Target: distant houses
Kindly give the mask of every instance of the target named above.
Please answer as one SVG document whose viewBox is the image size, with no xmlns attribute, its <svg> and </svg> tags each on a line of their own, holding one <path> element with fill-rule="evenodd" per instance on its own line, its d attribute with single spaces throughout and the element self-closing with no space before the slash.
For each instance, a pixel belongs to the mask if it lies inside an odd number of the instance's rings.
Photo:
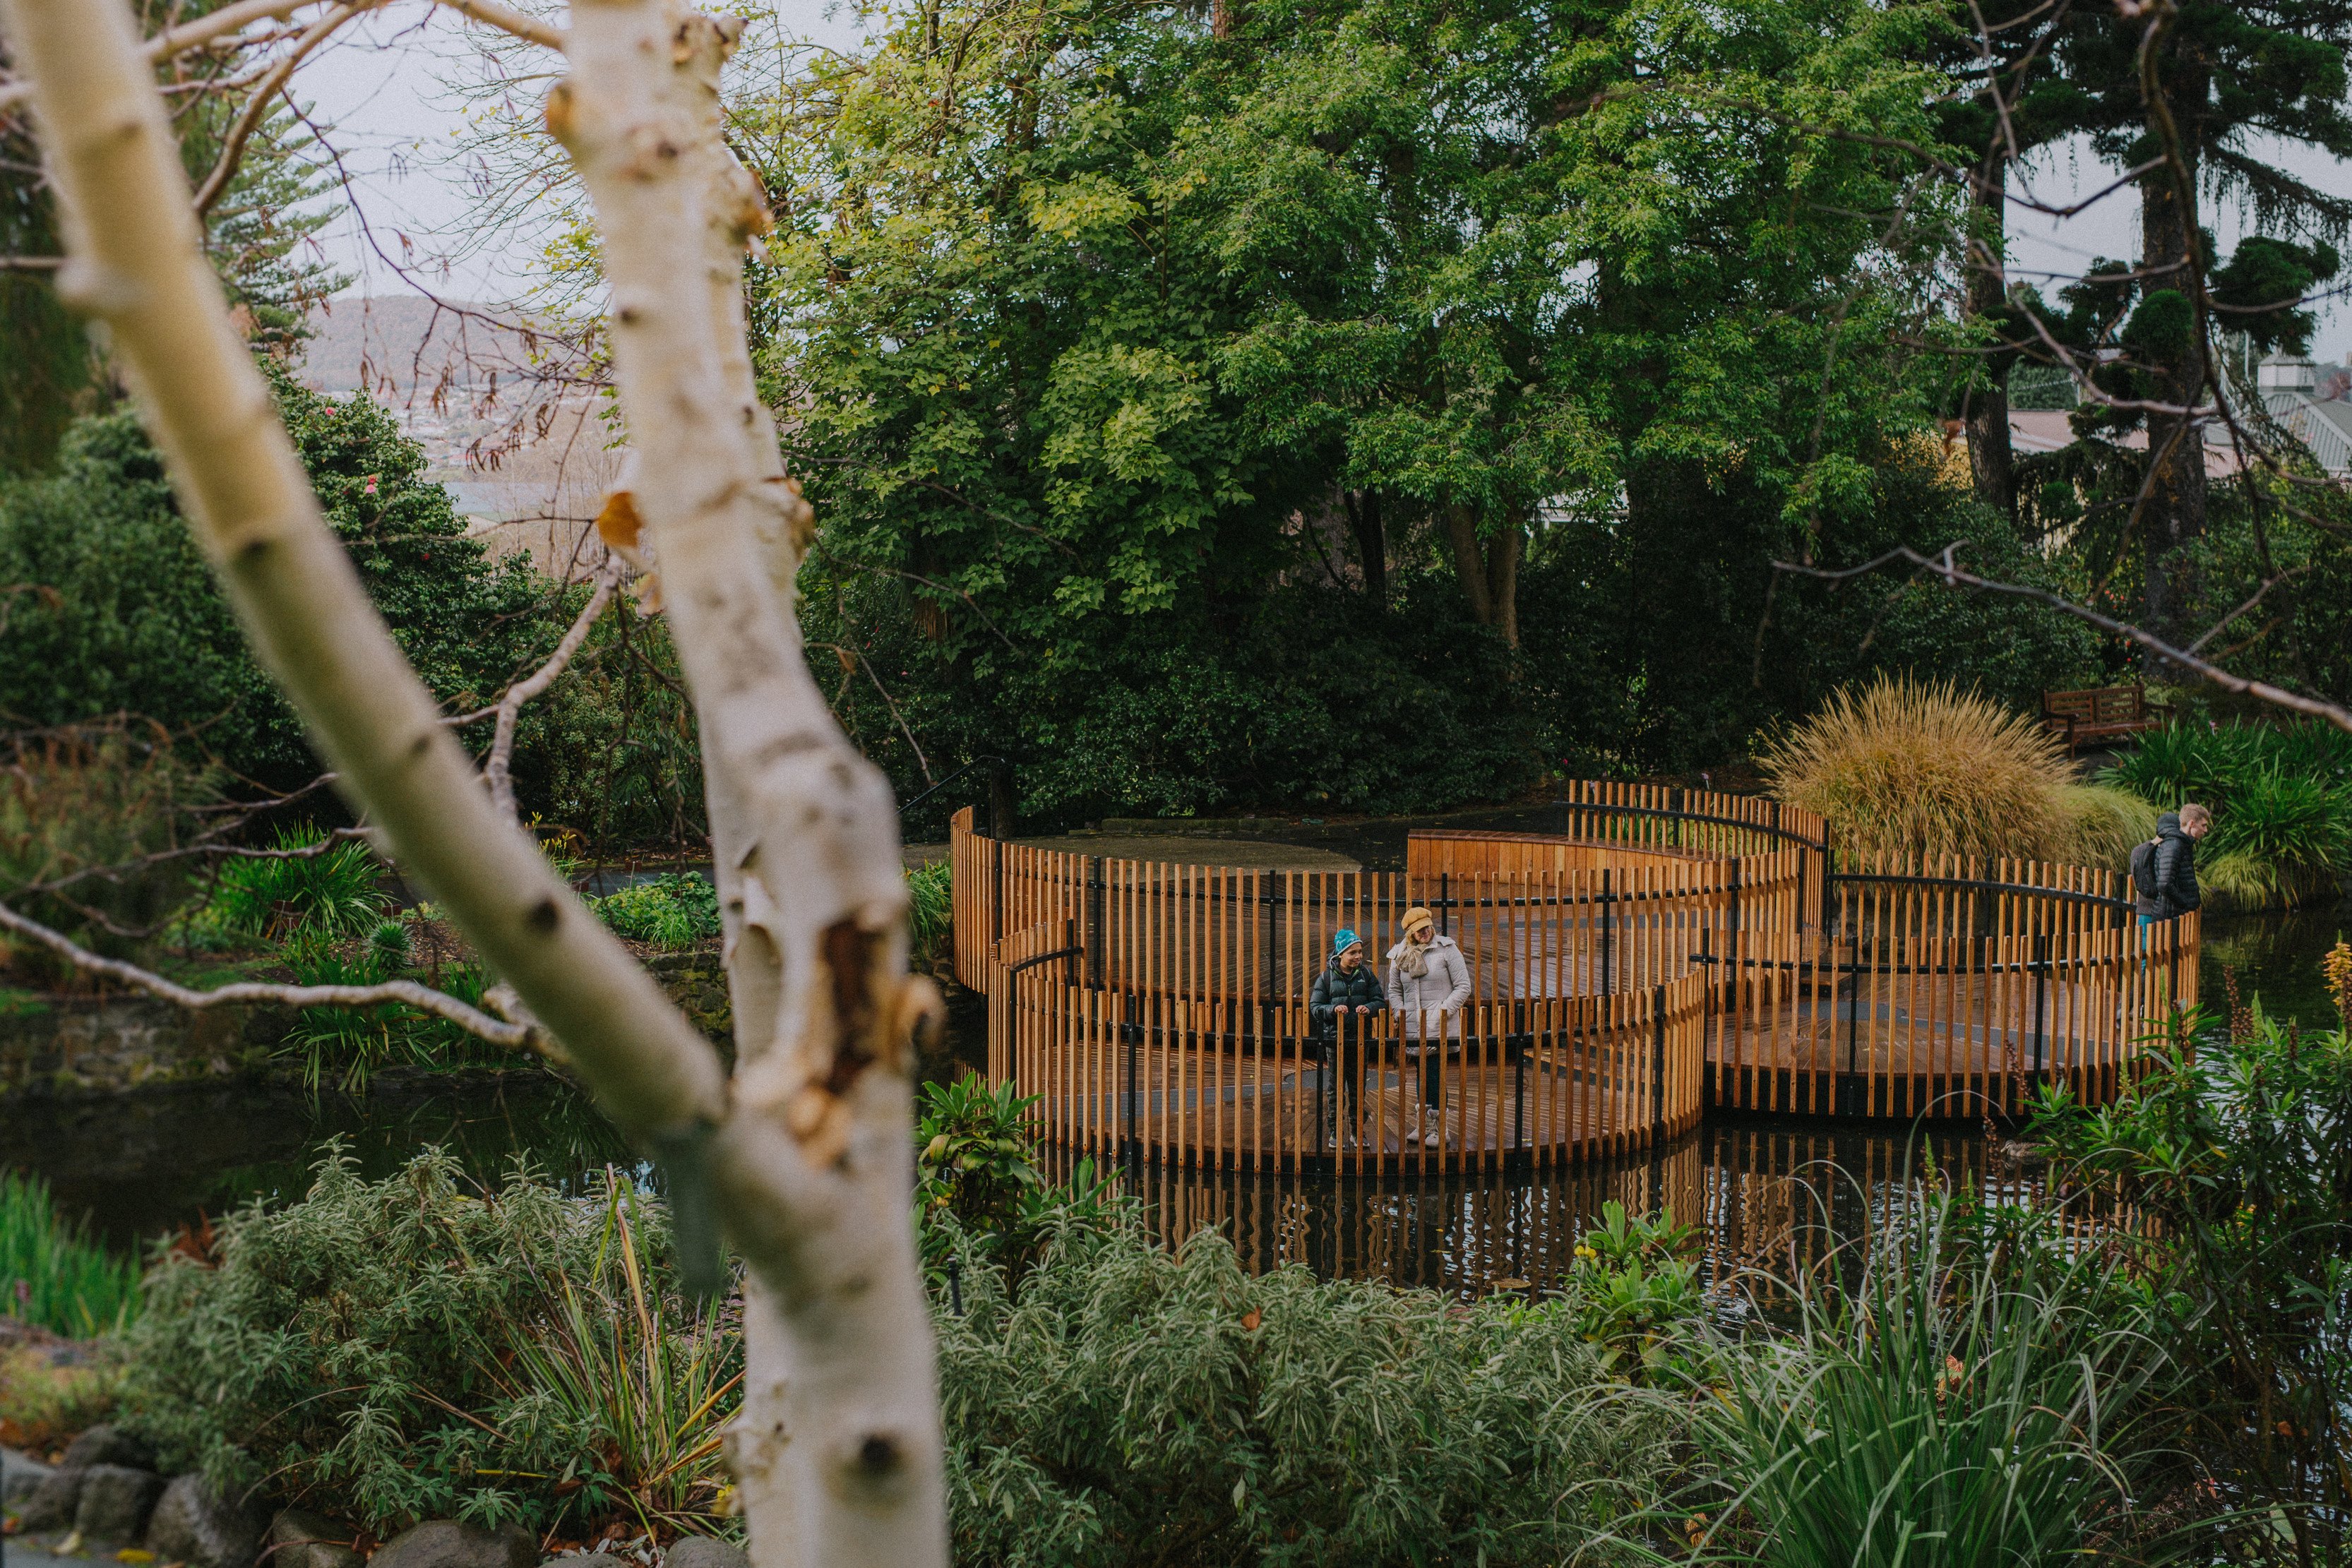
<svg viewBox="0 0 2352 1568">
<path fill-rule="evenodd" d="M 2272 354 L 2252 367 L 2263 420 L 2277 433 L 2303 445 L 2332 479 L 2352 485 L 2352 367 Z M 2010 420 L 2012 450 L 2021 456 L 2061 450 L 2075 442 L 2069 408 L 2020 408 L 2012 406 Z M 2215 423 L 2205 430 L 2205 465 L 2210 480 L 2236 475 L 2243 465 L 2231 432 L 2226 425 Z M 2128 450 L 2145 450 L 2147 442 L 2145 431 L 2111 438 Z"/>
</svg>

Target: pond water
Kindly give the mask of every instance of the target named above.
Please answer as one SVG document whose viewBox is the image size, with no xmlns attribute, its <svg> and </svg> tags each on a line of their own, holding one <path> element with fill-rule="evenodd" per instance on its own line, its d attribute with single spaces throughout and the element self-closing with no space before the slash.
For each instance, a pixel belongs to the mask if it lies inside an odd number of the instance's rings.
<svg viewBox="0 0 2352 1568">
<path fill-rule="evenodd" d="M 2004 1167 L 2002 1147 L 1971 1128 L 1829 1127 L 1816 1122 L 1715 1120 L 1656 1154 L 1546 1172 L 1376 1179 L 1141 1171 L 1138 1180 L 1161 1235 L 1177 1240 L 1206 1226 L 1222 1226 L 1254 1269 L 1300 1261 L 1326 1274 L 1373 1277 L 1471 1295 L 1511 1281 L 1540 1287 L 1564 1271 L 1578 1236 L 1612 1197 L 1639 1211 L 1665 1203 L 1705 1228 L 1713 1271 L 1764 1266 L 1784 1273 L 1838 1241 L 1864 1236 L 1927 1160 L 1996 1194 L 2029 1191 L 2031 1176 Z M 310 1094 L 295 1085 L 243 1083 L 0 1108 L 0 1164 L 41 1173 L 68 1209 L 87 1212 L 100 1233 L 125 1247 L 257 1198 L 275 1205 L 299 1198 L 331 1140 L 373 1177 L 389 1173 L 423 1147 L 444 1146 L 478 1179 L 493 1181 L 524 1159 L 541 1174 L 572 1184 L 611 1164 L 653 1178 L 591 1104 L 560 1081 L 529 1070 L 459 1080 L 422 1072 L 386 1072 L 362 1095 Z M 2352 921 L 2333 912 L 2212 922 L 2202 977 L 2207 998 L 2221 1006 L 2225 968 L 2270 1009 L 2315 1028 L 2335 1019 L 2317 970 L 2319 957 Z M 926 1059 L 927 1076 L 944 1076 L 978 1059 L 985 1020 L 968 994 L 952 1009 L 949 1046 Z"/>
</svg>

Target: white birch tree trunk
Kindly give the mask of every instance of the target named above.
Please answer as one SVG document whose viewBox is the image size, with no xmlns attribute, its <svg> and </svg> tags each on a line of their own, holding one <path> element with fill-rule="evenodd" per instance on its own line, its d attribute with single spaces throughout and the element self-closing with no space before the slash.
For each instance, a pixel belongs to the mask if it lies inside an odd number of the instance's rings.
<svg viewBox="0 0 2352 1568">
<path fill-rule="evenodd" d="M 715 80 L 733 28 L 662 0 L 583 0 L 566 43 L 573 74 L 551 99 L 548 114 L 594 196 L 605 253 L 622 404 L 637 455 L 633 503 L 646 529 L 700 724 L 740 1062 L 731 1092 L 712 1050 L 498 811 L 388 634 L 330 530 L 203 255 L 185 177 L 128 13 L 117 0 L 0 0 L 15 57 L 26 68 L 69 238 L 60 292 L 110 330 L 194 526 L 262 658 L 284 684 L 351 796 L 576 1063 L 602 1104 L 638 1138 L 709 1168 L 728 1232 L 749 1263 L 745 1405 L 730 1448 L 760 1568 L 944 1568 L 942 1464 L 929 1328 L 911 1230 L 910 1029 L 938 998 L 905 974 L 904 889 L 892 790 L 835 727 L 802 658 L 790 588 L 811 516 L 782 474 L 770 419 L 755 397 L 739 297 L 741 248 L 767 222 L 757 187 L 720 141 Z"/>
</svg>

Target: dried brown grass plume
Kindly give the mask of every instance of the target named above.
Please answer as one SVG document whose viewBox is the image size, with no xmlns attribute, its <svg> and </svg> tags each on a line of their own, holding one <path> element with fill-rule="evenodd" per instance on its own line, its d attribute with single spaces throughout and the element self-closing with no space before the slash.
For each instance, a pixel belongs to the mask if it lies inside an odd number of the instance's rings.
<svg viewBox="0 0 2352 1568">
<path fill-rule="evenodd" d="M 1776 796 L 1828 818 L 1840 851 L 1864 854 L 2005 856 L 2114 865 L 2153 824 L 2153 812 L 2120 791 L 2077 784 L 2063 747 L 2035 721 L 1976 691 L 1885 674 L 1863 686 L 1840 688 L 1816 715 L 1768 743 L 1759 760 Z"/>
</svg>

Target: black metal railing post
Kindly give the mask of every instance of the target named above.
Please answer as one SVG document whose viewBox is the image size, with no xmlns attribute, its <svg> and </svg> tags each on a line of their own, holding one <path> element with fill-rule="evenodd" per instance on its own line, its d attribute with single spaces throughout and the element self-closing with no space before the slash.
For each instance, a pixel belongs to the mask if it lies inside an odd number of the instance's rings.
<svg viewBox="0 0 2352 1568">
<path fill-rule="evenodd" d="M 989 841 L 992 869 L 991 944 L 1001 940 L 1004 933 L 1004 893 L 1006 844 L 1003 840 L 992 837 Z"/>
<path fill-rule="evenodd" d="M 2034 1005 L 2035 1061 L 2037 1074 L 2046 1076 L 2048 1072 L 2046 1019 L 2049 972 L 2047 933 L 2040 933 L 2034 936 L 2033 963 L 2035 977 Z"/>
<path fill-rule="evenodd" d="M 1084 945 L 1086 949 L 1089 985 L 1099 991 L 1105 984 L 1104 931 L 1106 892 L 1103 857 L 1089 854 L 1086 859 L 1086 882 L 1087 898 Z"/>
<path fill-rule="evenodd" d="M 1515 1060 L 1514 1113 L 1513 1145 L 1516 1151 L 1525 1151 L 1527 1144 L 1525 1120 L 1527 1063 L 1533 1046 L 1533 1036 L 1529 1035 L 1519 1041 Z"/>
<path fill-rule="evenodd" d="M 1140 1147 L 1135 1126 L 1139 1113 L 1138 1097 L 1139 1054 L 1142 1033 L 1142 1025 L 1130 1020 L 1122 1022 L 1121 1032 L 1125 1048 L 1125 1090 L 1122 1095 L 1122 1155 L 1130 1173 L 1130 1180 L 1140 1179 Z"/>
<path fill-rule="evenodd" d="M 1439 927 L 1441 934 L 1450 934 L 1450 912 L 1451 908 L 1450 887 L 1450 872 L 1441 871 L 1439 900 Z"/>
<path fill-rule="evenodd" d="M 1613 993 L 1613 954 L 1612 950 L 1613 897 L 1611 869 L 1603 868 L 1601 874 L 1601 995 Z"/>
<path fill-rule="evenodd" d="M 1664 1136 L 1665 1122 L 1665 1071 L 1667 1020 L 1667 988 L 1663 984 L 1654 988 L 1652 998 L 1654 1017 L 1653 1040 L 1651 1128 L 1654 1144 Z"/>
</svg>

